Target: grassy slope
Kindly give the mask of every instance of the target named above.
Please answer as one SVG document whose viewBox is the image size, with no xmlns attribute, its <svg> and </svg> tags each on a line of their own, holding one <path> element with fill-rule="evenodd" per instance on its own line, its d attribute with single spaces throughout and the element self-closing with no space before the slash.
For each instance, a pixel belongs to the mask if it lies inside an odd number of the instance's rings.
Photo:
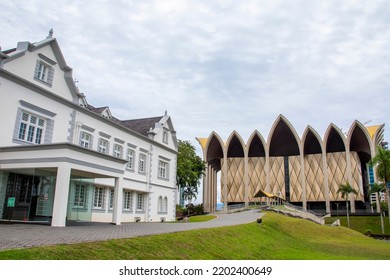
<svg viewBox="0 0 390 280">
<path fill-rule="evenodd" d="M 380 217 L 378 216 L 351 216 L 350 219 L 350 228 L 363 233 L 364 233 L 368 230 L 369 230 L 373 231 L 371 232 L 377 234 L 382 234 L 380 222 Z M 338 217 L 332 216 L 334 217 L 326 218 L 326 223 L 331 223 L 338 219 L 340 219 L 340 221 L 341 225 L 347 227 L 347 220 L 346 216 L 342 216 Z M 390 225 L 388 217 L 384 217 L 385 234 L 390 234 Z"/>
<path fill-rule="evenodd" d="M 379 241 L 365 236 L 358 232 L 342 227 L 319 226 L 311 222 L 300 219 L 292 218 L 268 212 L 264 217 L 262 225 L 254 223 L 244 225 L 158 235 L 126 239 L 112 240 L 104 242 L 89 243 L 4 251 L 0 251 L 0 259 L 149 259 L 181 259 L 188 260 L 225 259 L 325 259 L 390 259 L 390 242 Z"/>
</svg>

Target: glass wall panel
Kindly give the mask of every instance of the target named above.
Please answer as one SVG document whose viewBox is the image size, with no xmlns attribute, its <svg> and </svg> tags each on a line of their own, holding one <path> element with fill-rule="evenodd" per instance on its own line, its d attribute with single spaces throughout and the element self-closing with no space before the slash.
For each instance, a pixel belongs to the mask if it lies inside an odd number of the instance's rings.
<svg viewBox="0 0 390 280">
<path fill-rule="evenodd" d="M 0 172 L 0 217 L 3 219 L 19 221 L 27 221 L 50 222 L 52 217 L 53 206 L 55 189 L 56 171 L 35 169 L 21 169 L 19 170 L 9 170 Z"/>
<path fill-rule="evenodd" d="M 77 176 L 71 176 L 69 192 L 68 201 L 67 219 L 75 221 L 91 221 L 93 204 L 94 186 L 94 178 L 85 178 Z"/>
</svg>

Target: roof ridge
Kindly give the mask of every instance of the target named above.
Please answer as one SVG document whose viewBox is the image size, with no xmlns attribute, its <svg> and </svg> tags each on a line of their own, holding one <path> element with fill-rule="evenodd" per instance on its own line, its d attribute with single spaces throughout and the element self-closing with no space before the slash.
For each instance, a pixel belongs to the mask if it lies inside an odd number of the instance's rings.
<svg viewBox="0 0 390 280">
<path fill-rule="evenodd" d="M 122 120 L 123 122 L 132 121 L 147 120 L 155 119 L 160 118 L 160 119 L 164 117 L 162 116 L 156 116 L 154 117 L 150 117 L 142 118 L 132 119 Z"/>
</svg>

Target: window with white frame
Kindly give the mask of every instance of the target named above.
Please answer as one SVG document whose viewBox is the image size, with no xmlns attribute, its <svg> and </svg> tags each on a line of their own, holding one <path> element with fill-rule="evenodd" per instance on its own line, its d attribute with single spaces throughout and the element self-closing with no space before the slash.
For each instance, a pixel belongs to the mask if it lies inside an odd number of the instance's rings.
<svg viewBox="0 0 390 280">
<path fill-rule="evenodd" d="M 146 171 L 146 158 L 147 158 L 145 153 L 140 153 L 139 156 L 138 171 L 141 173 L 145 173 Z"/>
<path fill-rule="evenodd" d="M 167 197 L 164 197 L 164 200 L 162 196 L 159 196 L 158 201 L 158 212 L 165 213 L 167 212 L 168 205 L 168 201 Z"/>
<path fill-rule="evenodd" d="M 136 208 L 137 211 L 144 211 L 144 194 L 142 193 L 137 193 L 137 197 Z"/>
<path fill-rule="evenodd" d="M 106 139 L 102 138 L 100 138 L 98 144 L 98 152 L 105 154 L 109 153 L 108 152 L 109 143 Z"/>
<path fill-rule="evenodd" d="M 126 164 L 127 169 L 134 170 L 135 155 L 135 151 L 133 149 L 129 148 L 127 150 L 126 160 L 127 158 L 127 166 Z"/>
<path fill-rule="evenodd" d="M 45 119 L 42 118 L 32 114 L 26 112 L 22 112 L 18 133 L 18 140 L 26 141 L 27 142 L 37 144 L 41 144 L 43 137 L 44 130 L 45 126 Z"/>
<path fill-rule="evenodd" d="M 168 144 L 168 136 L 169 136 L 168 132 L 164 130 L 163 133 L 163 142 L 167 144 Z"/>
<path fill-rule="evenodd" d="M 83 130 L 80 134 L 80 146 L 81 146 L 85 148 L 91 148 L 92 146 L 92 136 L 91 134 L 84 131 Z"/>
<path fill-rule="evenodd" d="M 94 197 L 93 208 L 98 209 L 103 209 L 104 207 L 104 198 L 105 188 L 101 187 L 95 187 L 94 190 Z"/>
<path fill-rule="evenodd" d="M 113 209 L 114 201 L 114 189 L 110 189 L 109 192 L 109 209 Z"/>
<path fill-rule="evenodd" d="M 158 167 L 158 177 L 162 179 L 169 179 L 169 163 L 165 161 L 161 160 L 159 160 Z"/>
<path fill-rule="evenodd" d="M 133 193 L 129 191 L 124 191 L 123 194 L 123 210 L 131 211 L 133 207 Z"/>
<path fill-rule="evenodd" d="M 78 184 L 75 185 L 75 190 L 73 203 L 73 207 L 78 208 L 85 208 L 86 206 L 86 185 Z"/>
<path fill-rule="evenodd" d="M 122 158 L 122 151 L 123 149 L 121 145 L 115 143 L 113 149 L 113 156 L 118 158 Z"/>
<path fill-rule="evenodd" d="M 35 80 L 37 80 L 46 84 L 51 85 L 52 85 L 53 81 L 54 73 L 54 68 L 41 60 L 37 60 L 34 76 Z"/>
</svg>

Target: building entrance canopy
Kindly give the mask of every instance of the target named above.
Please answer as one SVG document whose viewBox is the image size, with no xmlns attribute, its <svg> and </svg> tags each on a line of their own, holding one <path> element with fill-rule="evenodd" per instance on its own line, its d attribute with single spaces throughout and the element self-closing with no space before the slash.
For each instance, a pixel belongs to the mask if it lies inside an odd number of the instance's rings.
<svg viewBox="0 0 390 280">
<path fill-rule="evenodd" d="M 55 226 L 64 226 L 67 218 L 72 218 L 75 211 L 78 220 L 81 216 L 81 210 L 90 216 L 90 210 L 85 189 L 92 186 L 93 180 L 97 178 L 108 178 L 115 179 L 115 188 L 118 188 L 123 179 L 125 160 L 102 154 L 67 143 L 62 144 L 34 145 L 1 148 L 2 156 L 0 163 L 0 206 L 5 204 L 9 197 L 16 198 L 16 203 L 12 210 L 8 207 L 1 207 L 0 218 L 28 221 L 46 221 Z M 121 202 L 118 190 L 117 197 L 111 199 Z M 73 203 L 71 209 L 67 211 L 70 199 Z M 74 204 L 76 195 L 79 200 Z M 114 214 L 120 208 L 113 209 Z M 119 222 L 119 215 L 114 216 Z M 116 204 L 121 208 L 121 203 Z M 74 195 L 69 196 L 69 192 Z"/>
<path fill-rule="evenodd" d="M 277 196 L 269 193 L 262 190 L 260 190 L 253 196 L 256 198 L 263 198 L 261 197 L 270 198 L 277 198 Z"/>
</svg>

